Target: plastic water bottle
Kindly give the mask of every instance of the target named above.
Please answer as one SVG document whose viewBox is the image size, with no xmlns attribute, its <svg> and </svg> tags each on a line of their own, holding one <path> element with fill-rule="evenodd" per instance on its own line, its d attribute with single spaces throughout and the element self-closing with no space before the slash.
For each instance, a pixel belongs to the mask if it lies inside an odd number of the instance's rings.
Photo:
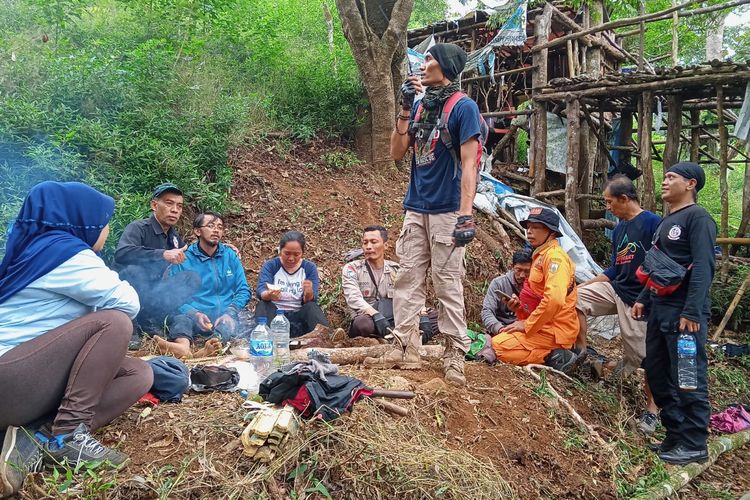
<svg viewBox="0 0 750 500">
<path fill-rule="evenodd" d="M 678 366 L 678 384 L 680 389 L 684 391 L 691 391 L 697 389 L 697 380 L 696 343 L 694 335 L 684 332 L 679 335 L 677 342 Z"/>
<path fill-rule="evenodd" d="M 250 361 L 259 377 L 261 381 L 270 374 L 272 370 L 273 354 L 273 341 L 266 325 L 267 318 L 257 318 L 257 324 L 251 333 L 250 348 Z"/>
<path fill-rule="evenodd" d="M 289 347 L 290 337 L 290 323 L 284 314 L 284 310 L 277 310 L 276 315 L 270 324 L 270 332 L 274 345 L 274 367 L 279 368 L 290 361 L 290 351 Z"/>
</svg>

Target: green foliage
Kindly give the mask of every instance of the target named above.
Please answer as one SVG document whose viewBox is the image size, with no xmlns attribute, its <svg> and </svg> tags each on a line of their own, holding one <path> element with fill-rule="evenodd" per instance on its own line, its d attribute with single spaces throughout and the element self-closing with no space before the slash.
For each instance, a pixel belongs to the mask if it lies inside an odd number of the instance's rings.
<svg viewBox="0 0 750 500">
<path fill-rule="evenodd" d="M 707 33 L 716 27 L 733 10 L 724 10 L 697 16 L 679 18 L 678 29 L 678 57 L 680 64 L 695 64 L 705 61 L 705 45 Z M 646 60 L 670 53 L 672 40 L 672 19 L 663 20 L 648 23 L 644 40 L 644 51 Z M 724 39 L 725 47 L 731 53 L 750 54 L 750 30 L 744 27 L 727 28 Z M 607 2 L 612 11 L 611 19 L 617 19 L 638 16 L 638 0 Z M 647 14 L 667 9 L 672 6 L 671 0 L 650 0 L 645 3 Z M 637 35 L 625 39 L 625 48 L 634 54 L 638 53 L 639 41 Z M 725 0 L 708 0 L 689 8 L 693 9 L 723 3 Z M 668 59 L 656 63 L 660 65 L 672 65 Z M 636 26 L 622 27 L 622 31 L 633 30 Z M 734 8 L 734 12 L 740 12 L 743 8 Z M 735 57 L 736 60 L 745 60 Z"/>
<path fill-rule="evenodd" d="M 423 27 L 443 20 L 447 18 L 448 4 L 446 0 L 415 0 L 412 14 L 409 20 L 408 28 L 411 29 Z"/>
<path fill-rule="evenodd" d="M 361 164 L 361 162 L 352 151 L 336 151 L 323 154 L 321 158 L 328 168 L 335 170 L 343 170 L 351 168 Z"/>
<path fill-rule="evenodd" d="M 276 129 L 289 130 L 302 139 L 320 134 L 341 136 L 351 134 L 364 103 L 356 68 L 335 13 L 334 43 L 329 48 L 327 28 L 320 3 L 309 0 L 201 0 L 0 0 L 0 53 L 12 55 L 0 58 L 0 238 L 29 188 L 42 180 L 82 180 L 115 197 L 117 205 L 109 251 L 126 223 L 148 213 L 148 192 L 159 182 L 172 181 L 184 188 L 188 204 L 194 209 L 228 210 L 227 195 L 232 180 L 227 151 L 253 135 Z M 349 166 L 349 159 L 339 159 L 336 166 Z"/>
</svg>

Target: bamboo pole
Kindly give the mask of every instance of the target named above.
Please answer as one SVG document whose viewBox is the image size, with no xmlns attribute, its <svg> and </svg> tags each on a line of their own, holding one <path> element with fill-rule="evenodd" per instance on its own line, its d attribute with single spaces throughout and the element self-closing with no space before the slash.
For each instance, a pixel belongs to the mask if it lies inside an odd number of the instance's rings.
<svg viewBox="0 0 750 500">
<path fill-rule="evenodd" d="M 642 173 L 642 177 L 643 207 L 647 210 L 655 212 L 654 176 L 650 151 L 651 151 L 652 118 L 653 108 L 653 93 L 646 91 L 641 96 L 639 102 L 639 107 L 638 144 L 640 152 L 639 159 L 639 166 Z"/>
<path fill-rule="evenodd" d="M 750 273 L 748 273 L 738 290 L 728 308 L 721 322 L 710 339 L 714 340 L 718 339 L 730 320 L 733 313 L 740 301 L 750 281 Z M 722 258 L 722 267 L 728 263 L 729 259 Z"/>
<path fill-rule="evenodd" d="M 534 123 L 532 140 L 533 144 L 533 161 L 530 166 L 530 175 L 534 180 L 531 189 L 531 193 L 544 191 L 546 178 L 547 120 L 546 107 L 544 103 L 536 101 L 535 97 L 540 94 L 538 90 L 532 90 L 532 99 L 534 99 Z M 533 54 L 532 59 L 535 69 L 532 74 L 532 84 L 534 89 L 538 89 L 548 83 L 547 69 L 548 59 L 548 50 L 541 50 Z M 547 2 L 541 15 L 537 16 L 536 21 L 535 32 L 537 43 L 544 43 L 548 38 L 551 25 L 552 5 Z"/>
<path fill-rule="evenodd" d="M 720 186 L 721 208 L 720 233 L 720 237 L 728 238 L 728 219 L 729 215 L 728 206 L 728 181 L 727 176 L 728 172 L 727 157 L 728 132 L 724 121 L 723 104 L 723 87 L 717 86 L 717 110 L 719 129 L 720 145 L 719 149 L 720 169 Z M 728 265 L 729 249 L 727 245 L 722 248 L 723 263 L 722 261 L 721 274 L 726 278 L 728 271 Z"/>
<path fill-rule="evenodd" d="M 645 52 L 645 21 L 641 20 L 639 26 L 640 33 L 639 34 L 639 50 L 638 55 L 637 68 L 639 72 L 643 71 L 645 63 L 644 50 Z M 644 0 L 639 0 L 639 17 L 643 18 L 645 15 L 645 7 Z"/>
<path fill-rule="evenodd" d="M 750 245 L 750 238 L 744 237 L 716 237 L 716 245 Z"/>
<path fill-rule="evenodd" d="M 506 111 L 494 112 L 480 113 L 484 117 L 506 117 L 517 116 L 530 115 L 535 112 L 532 110 L 517 110 L 513 111 Z"/>
<path fill-rule="evenodd" d="M 608 97 L 621 96 L 648 91 L 659 91 L 677 88 L 686 88 L 701 85 L 713 85 L 742 82 L 743 85 L 750 80 L 750 71 L 740 71 L 732 73 L 706 74 L 634 84 L 603 86 L 580 90 L 572 91 L 545 92 L 534 98 L 539 101 L 563 101 L 568 94 L 576 94 L 578 98 L 595 97 Z"/>
<path fill-rule="evenodd" d="M 711 439 L 708 444 L 709 459 L 704 463 L 693 463 L 678 467 L 670 468 L 667 480 L 652 487 L 643 493 L 633 498 L 633 500 L 660 500 L 672 496 L 692 480 L 714 464 L 719 456 L 725 452 L 737 449 L 750 442 L 750 430 L 745 430 L 737 433 L 727 435 L 723 435 L 715 439 Z"/>
<path fill-rule="evenodd" d="M 567 167 L 565 187 L 565 214 L 566 218 L 573 229 L 578 235 L 582 235 L 578 205 L 576 201 L 580 155 L 580 103 L 578 99 L 572 98 L 567 101 L 567 118 L 568 122 L 567 131 L 568 150 L 567 159 Z"/>
<path fill-rule="evenodd" d="M 505 76 L 528 72 L 533 70 L 533 66 L 523 66 L 525 67 L 516 68 L 508 70 L 497 72 L 493 75 L 495 79 Z M 461 83 L 467 83 L 485 80 L 490 79 L 490 75 L 481 75 L 477 76 L 463 79 L 462 78 Z"/>
<path fill-rule="evenodd" d="M 695 162 L 700 161 L 700 131 L 698 127 L 699 123 L 699 111 L 690 109 L 690 118 L 692 130 L 691 129 L 692 140 L 690 144 L 690 161 Z"/>
</svg>

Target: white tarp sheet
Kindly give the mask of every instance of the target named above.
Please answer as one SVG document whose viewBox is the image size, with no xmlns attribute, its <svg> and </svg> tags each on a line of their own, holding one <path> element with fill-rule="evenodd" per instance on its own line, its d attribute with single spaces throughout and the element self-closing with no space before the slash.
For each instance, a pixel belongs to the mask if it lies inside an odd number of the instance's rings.
<svg viewBox="0 0 750 500">
<path fill-rule="evenodd" d="M 508 186 L 486 173 L 482 173 L 480 185 L 474 200 L 474 205 L 478 210 L 491 215 L 497 216 L 497 205 L 512 213 L 518 221 L 525 220 L 528 216 L 530 208 L 541 207 L 552 209 L 560 216 L 561 224 L 560 229 L 563 235 L 558 239 L 562 248 L 568 253 L 576 267 L 576 278 L 579 283 L 590 279 L 604 271 L 593 259 L 581 240 L 569 224 L 562 216 L 557 208 L 529 197 L 513 193 Z"/>
</svg>

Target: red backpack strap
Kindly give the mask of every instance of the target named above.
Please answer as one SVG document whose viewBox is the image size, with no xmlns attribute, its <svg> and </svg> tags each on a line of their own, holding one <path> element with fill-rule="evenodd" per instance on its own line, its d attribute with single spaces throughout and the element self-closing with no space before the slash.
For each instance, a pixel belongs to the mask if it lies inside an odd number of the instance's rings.
<svg viewBox="0 0 750 500">
<path fill-rule="evenodd" d="M 455 106 L 461 98 L 467 97 L 467 95 L 461 91 L 457 91 L 448 98 L 445 102 L 443 106 L 441 119 L 441 123 L 447 127 L 447 125 L 450 114 Z"/>
<path fill-rule="evenodd" d="M 440 132 L 440 139 L 450 154 L 454 164 L 454 179 L 458 174 L 458 170 L 460 166 L 460 157 L 453 145 L 452 137 L 448 128 L 448 120 L 453 109 L 460 100 L 468 96 L 461 91 L 457 91 L 446 100 L 443 106 L 440 122 L 437 126 L 445 130 Z"/>
<path fill-rule="evenodd" d="M 424 108 L 423 104 L 420 99 L 413 121 L 418 123 L 420 119 Z"/>
</svg>

